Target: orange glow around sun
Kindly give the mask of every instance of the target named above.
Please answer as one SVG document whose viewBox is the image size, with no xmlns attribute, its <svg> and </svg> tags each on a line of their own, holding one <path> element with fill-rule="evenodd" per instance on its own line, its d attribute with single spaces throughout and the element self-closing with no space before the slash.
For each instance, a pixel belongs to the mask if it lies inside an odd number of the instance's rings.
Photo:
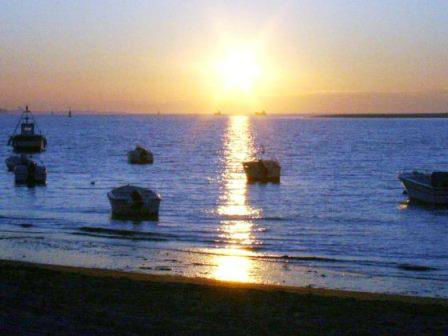
<svg viewBox="0 0 448 336">
<path fill-rule="evenodd" d="M 256 56 L 255 52 L 249 49 L 244 50 L 233 50 L 228 53 L 225 58 L 218 63 L 218 74 L 222 82 L 225 91 L 233 91 L 248 92 L 253 89 L 256 82 L 261 76 L 261 68 Z"/>
<path fill-rule="evenodd" d="M 218 109 L 232 109 L 240 111 L 242 113 L 251 113 L 256 110 L 261 108 L 259 99 L 261 91 L 266 85 L 265 63 L 261 57 L 259 47 L 248 45 L 244 46 L 230 43 L 223 50 L 221 54 L 215 55 L 215 59 L 213 63 L 213 75 L 208 79 L 213 81 L 209 84 L 214 91 L 215 102 Z"/>
</svg>

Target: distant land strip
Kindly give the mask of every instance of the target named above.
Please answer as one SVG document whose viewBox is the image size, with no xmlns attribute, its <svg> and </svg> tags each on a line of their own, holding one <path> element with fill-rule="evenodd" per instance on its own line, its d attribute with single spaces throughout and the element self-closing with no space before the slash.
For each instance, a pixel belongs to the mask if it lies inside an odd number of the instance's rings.
<svg viewBox="0 0 448 336">
<path fill-rule="evenodd" d="M 448 118 L 448 112 L 444 113 L 378 113 L 366 114 L 368 113 L 362 114 L 321 114 L 315 115 L 312 117 L 329 118 Z"/>
</svg>

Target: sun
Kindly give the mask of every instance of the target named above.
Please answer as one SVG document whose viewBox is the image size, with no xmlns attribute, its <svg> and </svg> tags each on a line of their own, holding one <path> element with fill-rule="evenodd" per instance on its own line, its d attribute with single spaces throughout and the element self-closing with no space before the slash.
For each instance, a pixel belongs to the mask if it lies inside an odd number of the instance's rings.
<svg viewBox="0 0 448 336">
<path fill-rule="evenodd" d="M 223 87 L 226 91 L 243 92 L 250 92 L 255 86 L 257 81 L 261 75 L 261 68 L 254 51 L 248 49 L 246 50 L 231 50 L 218 64 L 218 74 L 221 79 Z"/>
</svg>

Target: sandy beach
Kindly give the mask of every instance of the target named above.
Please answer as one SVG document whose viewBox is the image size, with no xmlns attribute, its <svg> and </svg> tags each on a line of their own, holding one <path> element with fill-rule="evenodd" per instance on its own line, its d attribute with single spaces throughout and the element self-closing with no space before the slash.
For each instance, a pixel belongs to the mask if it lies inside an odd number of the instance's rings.
<svg viewBox="0 0 448 336">
<path fill-rule="evenodd" d="M 330 290 L 233 283 L 181 277 L 140 274 L 105 270 L 36 264 L 11 261 L 0 261 L 0 334 L 5 335 L 95 335 L 99 334 L 118 335 L 231 335 L 444 335 L 448 334 L 448 300 L 436 299 Z"/>
</svg>

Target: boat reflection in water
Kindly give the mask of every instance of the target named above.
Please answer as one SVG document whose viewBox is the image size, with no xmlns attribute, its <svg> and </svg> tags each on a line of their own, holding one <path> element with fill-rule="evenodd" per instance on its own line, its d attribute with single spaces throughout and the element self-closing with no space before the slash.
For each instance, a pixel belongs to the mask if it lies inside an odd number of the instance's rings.
<svg viewBox="0 0 448 336">
<path fill-rule="evenodd" d="M 247 197 L 247 181 L 241 163 L 255 157 L 255 147 L 250 132 L 249 126 L 250 119 L 246 116 L 231 116 L 225 137 L 223 153 L 224 161 L 224 169 L 222 174 L 223 186 L 217 210 L 218 215 L 222 218 L 219 230 L 220 241 L 226 246 L 216 253 L 220 254 L 213 257 L 213 264 L 218 265 L 212 276 L 218 280 L 245 282 L 253 281 L 252 277 L 253 263 L 250 257 L 251 253 L 249 248 L 257 244 L 256 239 L 253 234 L 254 226 L 252 219 L 260 216 L 261 211 L 253 208 L 249 204 Z"/>
</svg>

